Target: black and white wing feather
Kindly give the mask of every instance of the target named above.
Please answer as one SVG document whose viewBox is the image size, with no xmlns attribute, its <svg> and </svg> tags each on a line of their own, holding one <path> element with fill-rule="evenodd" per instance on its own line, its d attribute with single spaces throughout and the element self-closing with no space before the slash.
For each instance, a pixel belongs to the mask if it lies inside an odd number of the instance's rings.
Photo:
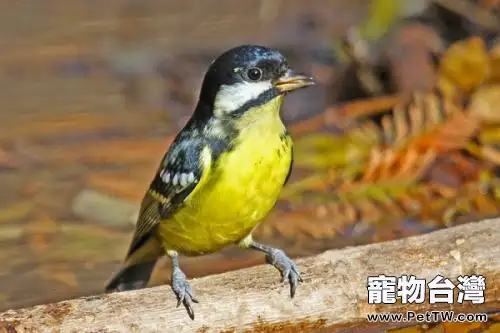
<svg viewBox="0 0 500 333">
<path fill-rule="evenodd" d="M 140 211 L 133 239 L 128 254 L 129 257 L 136 249 L 138 249 L 149 236 L 156 225 L 163 219 L 167 218 L 180 207 L 188 195 L 195 189 L 201 178 L 204 171 L 203 168 L 202 156 L 204 149 L 209 149 L 199 139 L 189 138 L 174 143 L 170 150 L 165 156 L 160 167 L 157 172 L 142 202 Z"/>
</svg>

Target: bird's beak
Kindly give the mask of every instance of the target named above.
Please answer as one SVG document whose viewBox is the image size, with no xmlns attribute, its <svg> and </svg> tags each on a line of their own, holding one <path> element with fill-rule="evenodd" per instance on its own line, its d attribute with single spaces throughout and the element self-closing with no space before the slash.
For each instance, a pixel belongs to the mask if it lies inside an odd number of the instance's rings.
<svg viewBox="0 0 500 333">
<path fill-rule="evenodd" d="M 307 87 L 315 84 L 314 78 L 310 76 L 304 74 L 298 73 L 291 69 L 288 69 L 286 73 L 279 78 L 274 84 L 277 90 L 281 93 L 289 92 L 297 89 Z"/>
</svg>

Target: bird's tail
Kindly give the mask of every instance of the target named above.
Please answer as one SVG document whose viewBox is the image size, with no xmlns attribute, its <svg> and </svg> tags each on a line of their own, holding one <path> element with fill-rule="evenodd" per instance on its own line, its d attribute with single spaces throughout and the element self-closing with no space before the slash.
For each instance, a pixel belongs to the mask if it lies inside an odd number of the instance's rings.
<svg viewBox="0 0 500 333">
<path fill-rule="evenodd" d="M 133 290 L 145 287 L 148 283 L 152 272 L 158 259 L 162 254 L 161 247 L 157 240 L 152 237 L 139 248 L 128 256 L 122 268 L 111 280 L 107 285 L 105 289 L 106 292 L 120 291 Z"/>
<path fill-rule="evenodd" d="M 106 292 L 120 291 L 133 290 L 142 288 L 146 286 L 150 278 L 152 272 L 156 263 L 156 260 L 149 262 L 145 262 L 133 265 L 134 266 L 126 266 L 119 271 L 108 284 L 105 289 Z"/>
</svg>

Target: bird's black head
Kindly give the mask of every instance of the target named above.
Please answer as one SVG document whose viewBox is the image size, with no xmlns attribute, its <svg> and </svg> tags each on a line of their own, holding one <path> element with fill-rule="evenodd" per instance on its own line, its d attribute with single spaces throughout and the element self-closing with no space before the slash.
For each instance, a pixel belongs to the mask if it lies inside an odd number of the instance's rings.
<svg viewBox="0 0 500 333">
<path fill-rule="evenodd" d="M 214 113 L 227 114 L 246 106 L 250 103 L 259 104 L 259 101 L 263 103 L 281 94 L 313 84 L 313 79 L 308 76 L 296 73 L 288 65 L 286 60 L 280 52 L 274 49 L 255 45 L 244 45 L 229 50 L 218 57 L 211 65 L 205 75 L 200 95 L 199 108 L 201 104 L 206 108 L 210 108 Z"/>
</svg>

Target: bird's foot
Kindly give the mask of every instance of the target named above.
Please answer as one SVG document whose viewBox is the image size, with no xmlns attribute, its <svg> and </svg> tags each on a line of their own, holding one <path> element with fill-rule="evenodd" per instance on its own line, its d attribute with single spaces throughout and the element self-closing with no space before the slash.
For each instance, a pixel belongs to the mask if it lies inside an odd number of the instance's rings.
<svg viewBox="0 0 500 333">
<path fill-rule="evenodd" d="M 297 266 L 282 250 L 278 249 L 271 249 L 266 256 L 267 262 L 271 264 L 279 270 L 281 274 L 282 278 L 281 282 L 289 281 L 290 287 L 290 294 L 293 299 L 299 282 L 303 282 L 299 270 Z"/>
<path fill-rule="evenodd" d="M 178 300 L 177 306 L 178 308 L 182 302 L 190 318 L 194 321 L 194 312 L 191 306 L 191 302 L 198 303 L 198 301 L 193 295 L 192 289 L 190 285 L 187 280 L 186 276 L 179 267 L 174 267 L 172 273 L 172 288 Z"/>
</svg>

